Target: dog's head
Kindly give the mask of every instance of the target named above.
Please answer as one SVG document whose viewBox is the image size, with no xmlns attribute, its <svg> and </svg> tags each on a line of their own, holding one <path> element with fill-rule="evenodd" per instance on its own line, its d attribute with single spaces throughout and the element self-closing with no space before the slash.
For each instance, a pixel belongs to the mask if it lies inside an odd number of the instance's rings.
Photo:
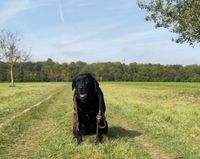
<svg viewBox="0 0 200 159">
<path fill-rule="evenodd" d="M 91 96 L 93 96 L 98 90 L 99 85 L 98 83 L 92 75 L 88 73 L 83 73 L 78 75 L 73 79 L 72 86 L 72 91 L 75 88 L 77 95 L 78 98 L 82 100 L 84 100 L 90 97 Z"/>
</svg>

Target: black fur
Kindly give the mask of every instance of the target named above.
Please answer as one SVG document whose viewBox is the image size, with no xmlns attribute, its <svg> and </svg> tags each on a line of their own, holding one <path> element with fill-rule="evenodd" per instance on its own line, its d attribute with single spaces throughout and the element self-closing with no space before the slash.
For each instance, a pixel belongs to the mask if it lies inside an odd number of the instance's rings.
<svg viewBox="0 0 200 159">
<path fill-rule="evenodd" d="M 96 143 L 98 144 L 102 139 L 102 134 L 107 134 L 108 129 L 108 125 L 106 120 L 104 114 L 106 110 L 103 94 L 100 88 L 98 83 L 92 75 L 88 73 L 83 73 L 85 74 L 80 74 L 75 77 L 72 83 L 72 91 L 75 87 L 74 96 L 74 106 L 73 127 L 73 133 L 76 139 L 78 144 L 82 142 L 82 135 L 91 135 L 96 134 Z M 100 115 L 100 119 L 97 125 L 97 118 L 96 118 L 98 114 Z M 99 110 L 100 110 L 100 114 L 99 114 Z M 101 107 L 100 105 L 101 102 Z"/>
</svg>

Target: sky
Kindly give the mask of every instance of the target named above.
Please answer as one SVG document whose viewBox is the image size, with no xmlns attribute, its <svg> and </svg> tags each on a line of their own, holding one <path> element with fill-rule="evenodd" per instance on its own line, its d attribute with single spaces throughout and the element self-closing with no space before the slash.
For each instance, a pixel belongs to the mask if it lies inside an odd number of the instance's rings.
<svg viewBox="0 0 200 159">
<path fill-rule="evenodd" d="M 5 29 L 13 32 L 17 32 L 22 39 L 21 46 L 27 50 L 31 50 L 31 60 L 36 61 L 43 61 L 49 58 L 61 63 L 66 62 L 68 63 L 74 61 L 84 61 L 88 63 L 98 62 L 117 61 L 128 63 L 136 62 L 141 63 L 179 64 L 187 65 L 190 64 L 200 64 L 200 45 L 196 45 L 194 48 L 186 44 L 178 44 L 171 41 L 172 37 L 176 37 L 176 34 L 171 33 L 166 29 L 155 29 L 153 23 L 144 21 L 144 19 L 147 12 L 138 8 L 137 4 L 137 0 L 5 0 L 0 0 L 0 29 Z"/>
</svg>

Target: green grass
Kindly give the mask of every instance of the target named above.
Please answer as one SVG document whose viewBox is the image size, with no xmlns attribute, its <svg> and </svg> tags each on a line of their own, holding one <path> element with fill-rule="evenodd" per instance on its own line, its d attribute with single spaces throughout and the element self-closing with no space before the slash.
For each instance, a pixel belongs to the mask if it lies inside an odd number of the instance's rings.
<svg viewBox="0 0 200 159">
<path fill-rule="evenodd" d="M 200 98 L 199 83 L 108 83 L 110 84 L 105 83 L 103 87 L 105 93 L 107 106 L 111 109 L 111 112 L 120 116 L 131 126 L 140 130 L 145 134 L 149 136 L 155 140 L 159 145 L 161 147 L 167 151 L 176 155 L 187 159 L 190 158 L 200 158 L 200 144 L 198 144 L 200 141 Z"/>
<path fill-rule="evenodd" d="M 2 122 L 8 119 L 19 112 L 20 112 L 31 105 L 33 105 L 44 98 L 53 93 L 56 89 L 62 85 L 63 84 L 53 83 L 27 83 L 16 83 L 17 87 L 9 87 L 9 84 L 7 83 L 1 83 L 0 86 L 0 122 Z"/>
<path fill-rule="evenodd" d="M 102 82 L 100 85 L 104 93 L 107 110 L 106 114 L 109 125 L 109 132 L 108 136 L 104 138 L 103 144 L 95 145 L 95 136 L 88 136 L 84 137 L 84 143 L 78 146 L 72 135 L 72 98 L 71 83 L 17 83 L 17 87 L 13 88 L 8 87 L 10 84 L 0 84 L 0 123 L 4 122 L 12 118 L 12 116 L 18 114 L 24 110 L 50 95 L 54 94 L 49 100 L 45 101 L 36 107 L 9 122 L 0 129 L 0 158 L 4 159 L 15 158 L 67 158 L 79 159 L 92 158 L 96 159 L 109 158 L 117 159 L 142 158 L 153 158 L 149 149 L 145 148 L 145 143 L 141 140 L 137 140 L 144 136 L 148 138 L 148 142 L 153 145 L 151 151 L 158 149 L 162 150 L 177 157 L 181 157 L 187 159 L 193 159 L 200 158 L 200 98 L 199 83 L 146 83 L 138 82 L 134 83 L 130 82 Z"/>
</svg>

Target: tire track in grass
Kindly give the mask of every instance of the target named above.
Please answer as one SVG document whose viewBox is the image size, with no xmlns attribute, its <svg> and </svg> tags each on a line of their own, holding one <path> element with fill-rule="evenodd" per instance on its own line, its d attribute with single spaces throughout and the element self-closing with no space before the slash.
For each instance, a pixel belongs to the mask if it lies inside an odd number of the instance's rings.
<svg viewBox="0 0 200 159">
<path fill-rule="evenodd" d="M 20 141 L 15 144 L 12 154 L 11 152 L 7 157 L 18 158 L 29 158 L 29 153 L 31 152 L 37 147 L 38 143 L 41 139 L 42 137 L 43 139 L 48 132 L 51 126 L 52 126 L 50 121 L 49 120 L 45 120 L 38 123 L 36 123 L 24 134 L 22 139 L 20 139 Z"/>
<path fill-rule="evenodd" d="M 44 99 L 37 103 L 32 106 L 31 106 L 28 108 L 27 108 L 18 114 L 13 116 L 8 120 L 7 120 L 4 122 L 0 124 L 0 129 L 4 126 L 6 125 L 18 117 L 19 117 L 25 113 L 29 111 L 35 107 L 39 106 L 40 105 L 44 102 L 48 100 L 53 96 L 56 94 L 52 94 L 54 95 L 50 95 Z"/>
<path fill-rule="evenodd" d="M 34 152 L 38 147 L 39 146 L 45 142 L 45 139 L 50 135 L 48 134 L 53 132 L 51 131 L 55 131 L 55 121 L 50 117 L 48 117 L 52 115 L 51 114 L 55 115 L 60 105 L 54 104 L 57 103 L 63 96 L 64 92 L 62 91 L 50 105 L 50 106 L 46 113 L 48 115 L 41 119 L 27 131 L 25 136 L 23 138 L 23 142 L 20 141 L 20 142 L 16 148 L 15 149 L 16 154 L 20 156 L 21 159 L 21 157 L 28 158 L 32 158 L 32 156 L 34 153 Z"/>
<path fill-rule="evenodd" d="M 24 110 L 25 111 L 21 112 L 17 119 L 22 118 L 24 118 L 25 120 L 21 119 L 20 124 L 23 124 L 23 122 L 27 122 L 32 124 L 30 125 L 29 123 L 29 128 L 22 133 L 23 134 L 17 135 L 19 136 L 18 140 L 11 145 L 7 145 L 7 149 L 8 153 L 7 154 L 3 154 L 2 158 L 31 158 L 30 153 L 34 153 L 35 149 L 39 146 L 39 142 L 44 138 L 45 138 L 49 131 L 54 128 L 55 124 L 53 119 L 51 118 L 52 114 L 55 114 L 58 110 L 59 105 L 54 104 L 57 103 L 60 99 L 64 97 L 64 89 L 60 89 L 60 91 L 54 94 L 49 96 L 43 100 L 39 102 L 33 106 Z M 37 118 L 31 118 L 31 120 L 26 121 L 27 117 L 28 119 L 30 115 L 31 117 L 31 113 L 33 114 L 37 114 L 41 117 Z M 15 120 L 11 122 L 19 122 Z M 40 107 L 36 107 L 40 105 L 42 106 Z"/>
<path fill-rule="evenodd" d="M 135 135 L 133 139 L 134 140 L 138 142 L 146 151 L 153 159 L 177 159 L 180 157 L 177 157 L 172 154 L 168 153 L 163 150 L 157 145 L 156 144 L 152 139 L 142 133 L 139 135 Z M 133 127 L 123 118 L 118 114 L 113 115 L 112 110 L 109 113 L 108 111 L 108 116 L 111 118 L 119 125 L 123 128 L 131 132 L 141 132 L 131 128 Z"/>
</svg>

